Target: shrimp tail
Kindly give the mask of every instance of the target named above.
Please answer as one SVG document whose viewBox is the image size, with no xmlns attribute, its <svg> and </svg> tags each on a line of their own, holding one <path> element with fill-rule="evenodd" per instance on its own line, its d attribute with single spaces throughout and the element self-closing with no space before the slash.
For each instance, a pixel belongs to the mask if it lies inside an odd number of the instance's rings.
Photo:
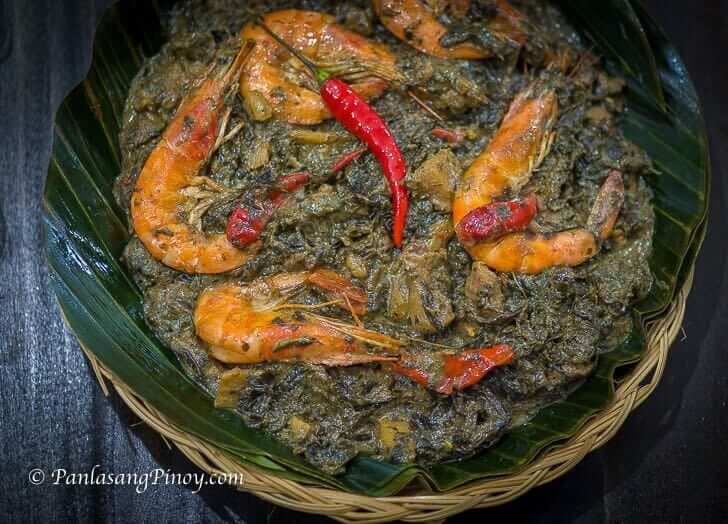
<svg viewBox="0 0 728 524">
<path fill-rule="evenodd" d="M 598 240 L 603 241 L 610 236 L 620 212 L 622 206 L 624 201 L 624 186 L 622 174 L 616 170 L 612 170 L 603 183 L 598 193 L 587 221 L 587 229 L 593 233 Z"/>
</svg>

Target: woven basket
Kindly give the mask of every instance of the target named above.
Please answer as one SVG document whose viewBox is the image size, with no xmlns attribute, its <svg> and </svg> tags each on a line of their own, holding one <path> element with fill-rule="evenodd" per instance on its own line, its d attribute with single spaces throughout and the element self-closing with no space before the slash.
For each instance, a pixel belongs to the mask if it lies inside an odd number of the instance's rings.
<svg viewBox="0 0 728 524">
<path fill-rule="evenodd" d="M 341 522 L 370 524 L 402 520 L 408 522 L 437 522 L 469 509 L 495 506 L 514 500 L 534 487 L 558 478 L 576 465 L 587 453 L 600 447 L 614 435 L 631 412 L 645 400 L 656 387 L 663 373 L 669 349 L 680 330 L 693 277 L 692 272 L 664 315 L 647 325 L 646 348 L 642 357 L 618 387 L 610 405 L 591 419 L 572 437 L 548 448 L 518 473 L 481 480 L 447 492 L 414 492 L 403 496 L 371 497 L 325 488 L 320 488 L 277 477 L 272 474 L 238 462 L 223 451 L 198 438 L 179 429 L 112 374 L 82 345 L 104 393 L 108 396 L 107 379 L 131 410 L 165 439 L 177 446 L 185 456 L 207 473 L 215 475 L 234 474 L 233 478 L 243 479 L 243 483 L 235 486 L 239 490 L 248 491 L 269 502 L 298 511 L 325 515 Z"/>
</svg>

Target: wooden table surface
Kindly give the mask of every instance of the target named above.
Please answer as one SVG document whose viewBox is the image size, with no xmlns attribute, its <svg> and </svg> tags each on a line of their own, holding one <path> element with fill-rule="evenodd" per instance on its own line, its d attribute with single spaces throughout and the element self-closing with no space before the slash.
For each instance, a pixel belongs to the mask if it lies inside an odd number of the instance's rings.
<svg viewBox="0 0 728 524">
<path fill-rule="evenodd" d="M 138 494 L 133 486 L 96 486 L 32 485 L 28 472 L 37 467 L 48 473 L 59 468 L 78 473 L 96 471 L 115 473 L 144 473 L 159 468 L 179 473 L 199 471 L 177 451 L 169 449 L 156 433 L 138 421 L 115 394 L 105 399 L 73 336 L 65 330 L 49 288 L 42 243 L 40 199 L 50 150 L 53 113 L 65 95 L 87 72 L 95 23 L 112 0 L 0 0 L 0 337 L 0 518 L 4 521 L 149 521 L 322 522 L 322 518 L 281 509 L 226 487 L 205 487 L 197 494 L 194 487 L 155 485 Z M 645 522 L 717 522 L 728 513 L 728 378 L 728 284 L 726 207 L 728 164 L 728 73 L 725 56 L 728 45 L 728 1 L 648 0 L 645 5 L 676 43 L 692 75 L 703 103 L 712 145 L 713 175 L 710 222 L 684 324 L 684 335 L 675 343 L 661 384 L 607 445 L 590 455 L 564 477 L 498 509 L 469 511 L 449 522 Z"/>
</svg>

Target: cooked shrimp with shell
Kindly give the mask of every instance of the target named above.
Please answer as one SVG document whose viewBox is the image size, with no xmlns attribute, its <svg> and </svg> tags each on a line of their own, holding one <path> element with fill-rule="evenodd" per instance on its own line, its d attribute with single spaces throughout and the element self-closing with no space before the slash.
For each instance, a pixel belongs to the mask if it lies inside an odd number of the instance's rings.
<svg viewBox="0 0 728 524">
<path fill-rule="evenodd" d="M 648 265 L 654 222 L 650 191 L 643 178 L 654 170 L 646 154 L 622 136 L 623 80 L 612 77 L 555 6 L 537 0 L 358 0 L 182 1 L 171 14 L 166 45 L 145 63 L 129 91 L 120 137 L 123 167 L 114 189 L 119 205 L 128 212 L 131 237 L 122 259 L 144 295 L 144 318 L 157 337 L 175 353 L 187 374 L 209 393 L 217 408 L 234 410 L 246 423 L 284 444 L 327 473 L 341 473 L 357 455 L 395 463 L 435 464 L 476 454 L 593 373 L 600 355 L 617 347 L 632 331 L 631 306 L 648 292 L 653 279 Z"/>
</svg>

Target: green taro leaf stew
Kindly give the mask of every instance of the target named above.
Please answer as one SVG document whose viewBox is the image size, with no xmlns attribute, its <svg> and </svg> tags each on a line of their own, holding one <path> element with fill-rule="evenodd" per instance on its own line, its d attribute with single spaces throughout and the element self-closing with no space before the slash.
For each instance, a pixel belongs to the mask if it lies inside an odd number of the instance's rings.
<svg viewBox="0 0 728 524">
<path fill-rule="evenodd" d="M 366 458 L 355 459 L 344 474 L 334 477 L 322 473 L 259 431 L 246 427 L 237 414 L 213 408 L 213 399 L 185 375 L 172 353 L 165 349 L 143 322 L 141 295 L 118 260 L 129 233 L 123 215 L 112 197 L 112 184 L 120 169 L 118 135 L 123 105 L 131 81 L 145 57 L 154 54 L 165 39 L 161 23 L 170 3 L 123 0 L 108 11 L 97 29 L 91 68 L 85 80 L 69 94 L 58 110 L 44 199 L 47 252 L 52 284 L 66 320 L 82 344 L 118 378 L 181 429 L 210 442 L 243 462 L 287 478 L 375 496 L 393 495 L 415 479 L 437 490 L 447 490 L 479 478 L 512 473 L 527 464 L 546 446 L 574 434 L 587 419 L 608 405 L 613 394 L 615 368 L 638 360 L 644 348 L 643 323 L 663 313 L 689 274 L 703 238 L 709 187 L 709 167 L 707 141 L 697 98 L 684 66 L 674 48 L 638 4 L 625 0 L 609 0 L 597 3 L 585 0 L 558 0 L 558 4 L 608 61 L 609 68 L 628 79 L 627 108 L 623 124 L 627 137 L 649 152 L 657 171 L 648 181 L 655 194 L 656 225 L 651 265 L 656 281 L 649 296 L 636 306 L 637 328 L 620 348 L 601 357 L 596 372 L 567 398 L 541 411 L 530 423 L 506 435 L 498 444 L 469 459 L 425 468 L 414 465 L 393 465 Z"/>
</svg>

